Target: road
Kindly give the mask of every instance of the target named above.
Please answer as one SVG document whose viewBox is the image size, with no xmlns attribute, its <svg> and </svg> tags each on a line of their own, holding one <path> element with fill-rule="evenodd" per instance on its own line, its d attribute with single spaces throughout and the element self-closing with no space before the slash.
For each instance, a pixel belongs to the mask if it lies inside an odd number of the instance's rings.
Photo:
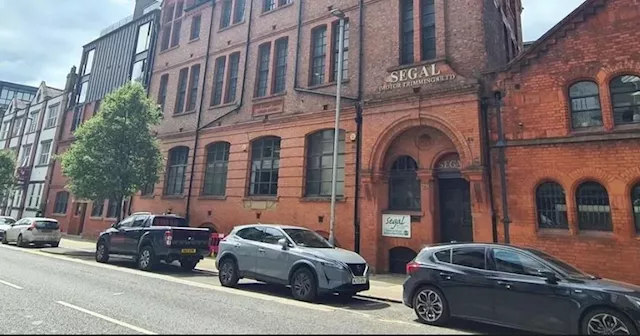
<svg viewBox="0 0 640 336">
<path fill-rule="evenodd" d="M 204 272 L 185 273 L 170 265 L 164 265 L 157 273 L 143 272 L 134 269 L 127 263 L 117 262 L 113 265 L 98 264 L 87 255 L 71 257 L 52 254 L 33 248 L 22 249 L 12 246 L 0 246 L 0 334 L 258 334 L 450 334 L 505 333 L 504 330 L 462 322 L 455 329 L 431 327 L 416 322 L 412 311 L 400 304 L 358 299 L 328 298 L 317 304 L 299 302 L 291 299 L 286 289 L 250 282 L 243 284 L 237 289 L 220 287 L 215 276 Z"/>
</svg>

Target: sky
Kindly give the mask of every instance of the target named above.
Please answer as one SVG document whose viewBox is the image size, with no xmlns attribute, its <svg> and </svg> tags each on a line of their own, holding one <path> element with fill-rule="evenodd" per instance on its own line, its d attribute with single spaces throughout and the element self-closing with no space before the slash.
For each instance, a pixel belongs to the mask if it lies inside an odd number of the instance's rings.
<svg viewBox="0 0 640 336">
<path fill-rule="evenodd" d="M 78 65 L 82 52 L 82 46 L 99 37 L 100 31 L 132 13 L 135 0 L 0 0 L 0 80 L 8 81 L 37 86 L 44 80 L 50 86 L 63 89 L 67 74 L 73 65 Z M 525 41 L 535 40 L 581 4 L 585 0 L 523 0 L 523 32 Z"/>
</svg>

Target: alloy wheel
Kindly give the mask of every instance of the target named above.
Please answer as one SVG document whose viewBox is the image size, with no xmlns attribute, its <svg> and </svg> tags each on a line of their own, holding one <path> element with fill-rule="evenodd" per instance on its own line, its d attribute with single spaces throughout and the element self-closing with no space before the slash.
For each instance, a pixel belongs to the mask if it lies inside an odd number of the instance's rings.
<svg viewBox="0 0 640 336">
<path fill-rule="evenodd" d="M 434 322 L 438 320 L 443 314 L 444 309 L 443 301 L 439 294 L 434 291 L 430 289 L 425 289 L 418 293 L 417 300 L 416 311 L 422 318 L 428 322 Z"/>
<path fill-rule="evenodd" d="M 147 268 L 150 262 L 151 256 L 151 252 L 147 249 L 145 249 L 141 252 L 140 257 L 139 264 L 141 267 L 142 268 Z"/>
<path fill-rule="evenodd" d="M 631 334 L 627 325 L 621 320 L 617 317 L 613 315 L 606 313 L 600 313 L 593 316 L 588 322 L 587 326 L 587 330 L 589 335 L 629 335 Z"/>
<path fill-rule="evenodd" d="M 223 283 L 229 283 L 233 276 L 233 270 L 231 262 L 226 262 L 222 265 L 222 269 L 220 271 L 220 275 Z"/>
<path fill-rule="evenodd" d="M 294 289 L 300 298 L 301 297 L 306 297 L 310 291 L 311 289 L 311 280 L 307 274 L 303 272 L 300 272 L 296 277 L 294 281 Z"/>
<path fill-rule="evenodd" d="M 98 245 L 97 254 L 97 258 L 98 260 L 102 260 L 103 257 L 105 252 L 105 248 L 104 244 L 100 244 Z"/>
</svg>

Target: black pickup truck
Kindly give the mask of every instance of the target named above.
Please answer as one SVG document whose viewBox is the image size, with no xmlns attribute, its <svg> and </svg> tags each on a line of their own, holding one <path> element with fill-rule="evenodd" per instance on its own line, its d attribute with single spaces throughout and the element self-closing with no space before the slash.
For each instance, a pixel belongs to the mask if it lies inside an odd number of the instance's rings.
<svg viewBox="0 0 640 336">
<path fill-rule="evenodd" d="M 139 269 L 147 271 L 153 269 L 161 260 L 170 263 L 178 259 L 182 268 L 187 271 L 194 269 L 198 262 L 204 258 L 209 252 L 209 240 L 210 234 L 208 229 L 196 228 L 189 227 L 186 219 L 173 215 L 154 215 L 145 213 L 131 215 L 100 234 L 97 242 L 95 258 L 97 262 L 106 263 L 111 255 L 132 256 L 137 263 Z"/>
</svg>

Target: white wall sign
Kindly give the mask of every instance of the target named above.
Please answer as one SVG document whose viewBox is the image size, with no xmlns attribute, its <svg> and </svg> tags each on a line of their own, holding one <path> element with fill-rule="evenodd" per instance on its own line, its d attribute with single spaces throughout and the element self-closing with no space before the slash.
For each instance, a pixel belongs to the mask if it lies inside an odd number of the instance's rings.
<svg viewBox="0 0 640 336">
<path fill-rule="evenodd" d="M 388 237 L 411 238 L 411 215 L 383 214 L 382 219 L 382 235 Z"/>
</svg>

